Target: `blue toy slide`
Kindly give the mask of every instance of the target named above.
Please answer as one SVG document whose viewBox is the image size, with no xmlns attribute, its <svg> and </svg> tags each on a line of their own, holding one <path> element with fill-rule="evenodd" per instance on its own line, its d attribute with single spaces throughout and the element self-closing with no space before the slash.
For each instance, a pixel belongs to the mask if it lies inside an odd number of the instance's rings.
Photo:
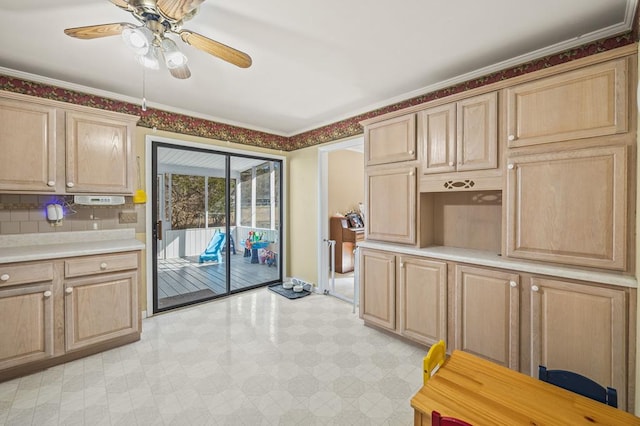
<svg viewBox="0 0 640 426">
<path fill-rule="evenodd" d="M 202 263 L 206 261 L 211 261 L 220 262 L 222 258 L 221 250 L 224 245 L 226 238 L 226 234 L 217 231 L 212 237 L 207 247 L 203 253 L 199 257 L 199 263 Z"/>
</svg>

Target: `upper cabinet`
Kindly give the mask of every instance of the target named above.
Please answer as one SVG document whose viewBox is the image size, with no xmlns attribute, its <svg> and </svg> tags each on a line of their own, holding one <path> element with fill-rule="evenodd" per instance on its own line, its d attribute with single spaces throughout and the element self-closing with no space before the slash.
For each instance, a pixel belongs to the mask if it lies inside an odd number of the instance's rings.
<svg viewBox="0 0 640 426">
<path fill-rule="evenodd" d="M 0 97 L 0 149 L 2 153 L 0 157 L 0 190 L 54 192 L 56 176 L 56 107 L 31 103 L 16 99 L 9 99 Z"/>
<path fill-rule="evenodd" d="M 498 166 L 497 119 L 497 92 L 493 92 L 458 101 L 454 103 L 442 105 L 419 112 L 418 117 L 419 140 L 422 145 L 422 174 L 430 174 L 448 172 L 494 169 Z"/>
<path fill-rule="evenodd" d="M 0 92 L 0 150 L 3 154 L 0 158 L 0 192 L 73 194 L 78 193 L 113 194 L 131 195 L 134 191 L 135 164 L 133 148 L 133 134 L 138 117 L 6 92 Z"/>
<path fill-rule="evenodd" d="M 506 89 L 507 129 L 508 147 L 517 147 L 606 135 L 626 132 L 628 127 L 628 107 L 627 58 L 623 58 L 607 62 L 533 81 Z"/>
<path fill-rule="evenodd" d="M 67 192 L 114 193 L 134 193 L 134 160 L 132 142 L 132 135 L 134 124 L 107 117 L 102 114 L 83 113 L 75 112 L 66 112 L 66 182 Z"/>
<path fill-rule="evenodd" d="M 416 160 L 417 156 L 416 145 L 415 120 L 415 115 L 411 114 L 387 120 L 367 126 L 365 130 L 365 165 L 369 166 L 388 163 Z"/>
</svg>

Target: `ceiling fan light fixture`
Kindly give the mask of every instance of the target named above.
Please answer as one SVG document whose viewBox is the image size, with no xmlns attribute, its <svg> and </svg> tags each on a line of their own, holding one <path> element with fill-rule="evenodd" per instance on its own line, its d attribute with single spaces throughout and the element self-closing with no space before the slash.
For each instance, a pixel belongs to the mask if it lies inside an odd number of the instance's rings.
<svg viewBox="0 0 640 426">
<path fill-rule="evenodd" d="M 127 28 L 122 31 L 122 37 L 126 45 L 138 55 L 143 55 L 147 54 L 154 41 L 154 34 L 150 29 L 144 26 L 133 28 Z"/>
<path fill-rule="evenodd" d="M 161 47 L 165 60 L 165 64 L 169 69 L 173 69 L 184 66 L 187 62 L 187 58 L 178 48 L 175 42 L 166 38 L 161 41 Z"/>
<path fill-rule="evenodd" d="M 154 70 L 158 70 L 160 61 L 159 59 L 160 57 L 159 47 L 152 45 L 145 55 L 137 55 L 136 58 L 138 62 L 146 68 Z"/>
</svg>

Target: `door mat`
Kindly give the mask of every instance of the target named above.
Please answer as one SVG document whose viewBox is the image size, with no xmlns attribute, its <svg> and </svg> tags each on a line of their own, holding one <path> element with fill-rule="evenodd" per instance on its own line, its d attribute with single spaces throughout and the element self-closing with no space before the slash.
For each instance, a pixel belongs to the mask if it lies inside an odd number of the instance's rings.
<svg viewBox="0 0 640 426">
<path fill-rule="evenodd" d="M 286 289 L 282 286 L 282 282 L 277 284 L 273 284 L 268 286 L 270 290 L 283 296 L 289 299 L 296 299 L 304 297 L 312 293 L 310 291 L 304 290 L 301 292 L 296 292 L 291 289 Z"/>
</svg>

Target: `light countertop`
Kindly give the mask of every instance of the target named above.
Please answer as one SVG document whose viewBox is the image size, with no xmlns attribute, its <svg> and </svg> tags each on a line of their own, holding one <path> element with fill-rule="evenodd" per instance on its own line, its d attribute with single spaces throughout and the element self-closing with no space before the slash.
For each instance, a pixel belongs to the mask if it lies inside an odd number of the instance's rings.
<svg viewBox="0 0 640 426">
<path fill-rule="evenodd" d="M 619 272 L 601 272 L 563 266 L 531 262 L 521 260 L 504 258 L 497 254 L 478 250 L 441 246 L 422 248 L 379 242 L 366 241 L 357 243 L 358 247 L 384 250 L 399 254 L 403 254 L 477 265 L 535 274 L 551 276 L 633 288 L 637 288 L 637 281 L 634 276 L 624 275 Z"/>
<path fill-rule="evenodd" d="M 58 258 L 139 250 L 145 249 L 145 245 L 135 238 L 135 231 L 131 229 L 118 229 L 116 230 L 107 230 L 49 233 L 5 235 L 0 235 L 0 264 L 29 261 L 53 259 Z"/>
</svg>

